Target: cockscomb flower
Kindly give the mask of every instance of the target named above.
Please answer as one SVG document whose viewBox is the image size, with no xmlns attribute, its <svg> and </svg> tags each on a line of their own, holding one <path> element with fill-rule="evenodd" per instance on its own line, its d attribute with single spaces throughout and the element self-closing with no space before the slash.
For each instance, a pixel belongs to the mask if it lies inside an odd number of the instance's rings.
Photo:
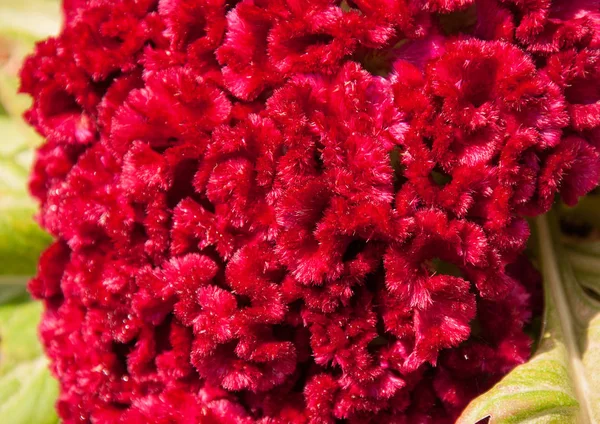
<svg viewBox="0 0 600 424">
<path fill-rule="evenodd" d="M 598 17 L 590 3 L 482 1 L 194 0 L 73 0 L 64 2 L 65 22 L 61 34 L 39 44 L 22 69 L 22 89 L 34 98 L 26 118 L 48 140 L 39 150 L 29 188 L 41 204 L 39 221 L 57 239 L 42 257 L 29 291 L 46 304 L 40 333 L 61 388 L 58 410 L 64 423 L 339 423 L 451 423 L 468 403 L 529 357 L 531 341 L 524 328 L 539 308 L 539 276 L 523 252 L 530 232 L 525 217 L 546 212 L 558 194 L 570 205 L 597 185 L 600 175 L 598 100 Z M 476 24 L 461 21 L 448 28 L 449 15 L 463 20 L 476 7 Z"/>
</svg>

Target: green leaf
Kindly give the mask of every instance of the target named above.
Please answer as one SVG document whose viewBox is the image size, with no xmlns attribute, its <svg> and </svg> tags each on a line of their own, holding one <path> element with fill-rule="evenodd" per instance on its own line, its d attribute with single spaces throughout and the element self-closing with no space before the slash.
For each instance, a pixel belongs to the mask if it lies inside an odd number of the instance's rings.
<svg viewBox="0 0 600 424">
<path fill-rule="evenodd" d="M 0 124 L 0 284 L 4 285 L 7 279 L 12 283 L 26 281 L 26 277 L 34 274 L 40 253 L 52 239 L 38 227 L 34 219 L 37 207 L 27 192 L 27 181 L 35 146 L 39 145 L 41 139 L 26 126 L 21 117 L 29 101 L 28 97 L 17 94 L 17 73 L 22 57 L 32 46 L 24 47 L 20 39 L 12 40 L 6 37 L 7 27 L 14 27 L 18 22 L 7 24 L 5 10 L 9 10 L 24 12 L 24 5 L 35 6 L 36 2 L 22 2 L 18 7 L 10 1 L 3 0 L 0 5 L 0 102 L 1 106 Z M 39 5 L 41 11 L 50 6 L 58 8 L 58 2 L 46 1 L 45 6 Z M 6 49 L 7 59 L 2 55 L 2 48 Z"/>
<path fill-rule="evenodd" d="M 0 197 L 0 284 L 7 278 L 12 282 L 22 281 L 24 277 L 35 275 L 37 263 L 41 252 L 50 242 L 51 238 L 39 228 L 33 219 L 35 211 L 35 206 L 25 193 L 22 198 L 10 197 Z"/>
<path fill-rule="evenodd" d="M 41 143 L 41 138 L 28 128 L 21 116 L 31 102 L 27 96 L 18 94 L 18 72 L 24 57 L 31 51 L 36 40 L 54 34 L 60 25 L 60 2 L 56 0 L 0 0 L 0 250 L 0 422 L 10 424 L 54 424 L 59 421 L 53 407 L 58 395 L 58 385 L 48 370 L 48 363 L 37 337 L 37 328 L 40 317 L 42 305 L 30 301 L 25 289 L 26 283 L 35 272 L 40 252 L 50 243 L 50 237 L 41 230 L 35 222 L 34 217 L 37 207 L 27 192 L 27 181 L 33 155 L 33 149 Z"/>
<path fill-rule="evenodd" d="M 3 422 L 14 424 L 53 424 L 59 422 L 54 409 L 54 403 L 58 395 L 58 384 L 52 377 L 48 369 L 48 361 L 44 356 L 40 345 L 37 339 L 37 327 L 41 310 L 41 303 L 27 302 L 22 297 L 15 299 L 11 302 L 0 306 L 0 416 Z"/>
<path fill-rule="evenodd" d="M 50 236 L 41 230 L 33 218 L 38 207 L 27 192 L 27 177 L 29 170 L 28 146 L 25 151 L 14 150 L 9 154 L 4 155 L 0 152 L 0 283 L 4 276 L 20 277 L 34 275 L 40 253 L 51 241 Z M 0 130 L 3 123 L 0 118 Z"/>
<path fill-rule="evenodd" d="M 552 213 L 547 217 L 538 217 L 536 221 L 539 255 L 545 285 L 546 301 L 545 321 L 538 350 L 530 361 L 516 368 L 489 391 L 473 401 L 458 419 L 457 424 L 473 424 L 486 419 L 489 424 L 525 423 L 529 424 L 546 423 L 577 423 L 588 424 L 600 422 L 600 302 L 596 294 L 600 292 L 600 245 L 594 243 L 562 244 L 556 220 Z"/>
</svg>

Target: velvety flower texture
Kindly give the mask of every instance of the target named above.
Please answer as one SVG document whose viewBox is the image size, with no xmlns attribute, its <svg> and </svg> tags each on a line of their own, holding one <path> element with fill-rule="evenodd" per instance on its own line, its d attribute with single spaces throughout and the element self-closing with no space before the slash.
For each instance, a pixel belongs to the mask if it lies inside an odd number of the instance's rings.
<svg viewBox="0 0 600 424">
<path fill-rule="evenodd" d="M 558 193 L 570 205 L 597 185 L 600 174 L 600 17 L 596 1 L 584 0 L 352 0 L 66 0 L 63 32 L 39 44 L 22 71 L 22 89 L 35 99 L 26 118 L 48 140 L 38 151 L 30 189 L 41 202 L 40 222 L 57 239 L 40 260 L 39 273 L 29 288 L 46 305 L 40 333 L 61 388 L 58 410 L 64 423 L 451 423 L 470 400 L 529 357 L 531 342 L 523 328 L 540 306 L 539 276 L 523 252 L 530 231 L 525 216 L 547 212 Z"/>
</svg>

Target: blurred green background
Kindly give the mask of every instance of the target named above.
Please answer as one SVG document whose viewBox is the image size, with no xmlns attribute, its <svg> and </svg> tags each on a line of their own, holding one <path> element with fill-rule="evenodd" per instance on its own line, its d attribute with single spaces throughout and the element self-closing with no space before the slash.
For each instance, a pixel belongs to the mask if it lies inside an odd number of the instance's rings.
<svg viewBox="0 0 600 424">
<path fill-rule="evenodd" d="M 40 253 L 52 239 L 37 226 L 34 218 L 37 205 L 29 196 L 27 190 L 27 181 L 35 147 L 41 143 L 41 138 L 27 126 L 22 117 L 30 102 L 29 97 L 18 94 L 18 74 L 24 57 L 33 50 L 36 41 L 57 33 L 60 27 L 60 2 L 55 0 L 0 0 L 0 421 L 4 424 L 50 424 L 59 422 L 53 407 L 59 392 L 57 382 L 52 378 L 48 369 L 48 362 L 37 339 L 37 328 L 42 308 L 41 303 L 31 301 L 26 291 L 26 284 L 36 271 L 36 264 Z"/>
</svg>

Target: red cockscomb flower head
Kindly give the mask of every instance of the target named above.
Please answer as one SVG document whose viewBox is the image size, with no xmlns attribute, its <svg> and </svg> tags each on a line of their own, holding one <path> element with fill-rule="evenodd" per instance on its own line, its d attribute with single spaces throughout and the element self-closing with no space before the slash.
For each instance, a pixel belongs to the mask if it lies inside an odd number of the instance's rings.
<svg viewBox="0 0 600 424">
<path fill-rule="evenodd" d="M 164 0 L 64 1 L 65 23 L 59 36 L 40 43 L 22 70 L 22 89 L 34 98 L 27 120 L 48 140 L 39 150 L 29 187 L 41 203 L 40 222 L 57 240 L 40 259 L 38 276 L 29 284 L 31 293 L 46 303 L 40 334 L 62 388 L 57 408 L 64 423 L 337 423 L 451 423 L 469 401 L 529 357 L 530 340 L 523 329 L 539 306 L 539 276 L 522 252 L 530 232 L 524 216 L 545 213 L 558 193 L 570 205 L 597 185 L 600 173 L 598 14 L 591 2 L 447 1 Z M 448 26 L 448 12 L 465 21 Z M 476 23 L 466 21 L 474 6 Z"/>
</svg>

